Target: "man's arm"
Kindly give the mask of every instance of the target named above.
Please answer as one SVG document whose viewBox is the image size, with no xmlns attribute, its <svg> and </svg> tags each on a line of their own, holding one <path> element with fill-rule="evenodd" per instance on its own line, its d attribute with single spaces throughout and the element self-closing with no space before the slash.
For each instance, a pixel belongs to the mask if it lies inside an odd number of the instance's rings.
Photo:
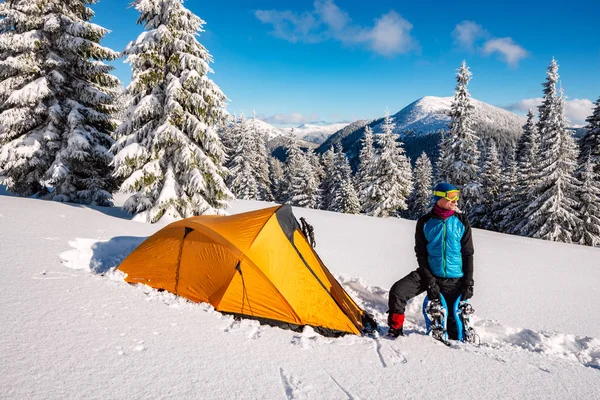
<svg viewBox="0 0 600 400">
<path fill-rule="evenodd" d="M 433 281 L 435 281 L 435 279 L 431 272 L 428 261 L 428 252 L 426 247 L 427 243 L 424 232 L 424 225 L 427 219 L 428 218 L 422 217 L 418 220 L 416 227 L 415 238 L 415 251 L 417 259 L 418 265 L 418 271 L 420 275 L 422 280 L 428 285 Z"/>
<path fill-rule="evenodd" d="M 474 248 L 472 240 L 472 230 L 469 222 L 466 216 L 462 214 L 463 218 L 461 218 L 461 221 L 465 227 L 465 231 L 463 234 L 461 241 L 461 248 L 463 267 L 463 271 L 465 282 L 473 281 L 473 276 L 474 266 L 473 260 Z"/>
</svg>

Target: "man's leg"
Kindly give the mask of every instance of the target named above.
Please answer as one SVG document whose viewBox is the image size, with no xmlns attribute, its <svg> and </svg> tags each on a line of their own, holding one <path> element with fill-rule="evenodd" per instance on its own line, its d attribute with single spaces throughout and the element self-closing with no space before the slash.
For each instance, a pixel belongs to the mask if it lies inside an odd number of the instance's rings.
<svg viewBox="0 0 600 400">
<path fill-rule="evenodd" d="M 462 292 L 462 279 L 458 278 L 450 278 L 448 279 L 438 279 L 438 284 L 440 288 L 440 291 L 443 295 L 446 301 L 448 308 L 447 329 L 449 338 L 455 340 L 459 338 L 453 311 L 454 304 L 459 296 Z"/>
<path fill-rule="evenodd" d="M 414 271 L 409 274 L 394 284 L 390 290 L 389 297 L 389 311 L 388 324 L 392 333 L 398 332 L 398 334 L 402 334 L 402 327 L 404 320 L 405 307 L 408 301 L 412 298 L 425 291 L 427 289 L 422 285 L 420 276 L 417 271 Z"/>
</svg>

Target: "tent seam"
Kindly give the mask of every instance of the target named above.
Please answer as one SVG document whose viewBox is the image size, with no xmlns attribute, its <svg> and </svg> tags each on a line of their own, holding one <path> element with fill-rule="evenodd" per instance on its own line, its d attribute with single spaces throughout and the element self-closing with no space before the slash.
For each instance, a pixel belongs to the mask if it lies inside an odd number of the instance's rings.
<svg viewBox="0 0 600 400">
<path fill-rule="evenodd" d="M 291 305 L 283 295 L 271 281 L 266 276 L 254 262 L 251 258 L 246 255 L 246 253 L 240 250 L 241 256 L 240 258 L 232 251 L 229 248 L 225 247 L 228 251 L 238 258 L 238 262 L 241 262 L 242 258 L 249 261 L 249 264 L 255 268 L 255 269 L 265 280 L 277 293 L 280 297 L 283 302 L 287 305 L 289 309 L 301 324 L 303 322 Z M 217 236 L 220 238 L 232 247 L 237 248 L 237 247 L 223 236 L 214 230 L 209 228 L 203 224 L 197 223 L 197 225 L 202 229 L 197 229 L 205 234 Z M 231 278 L 227 284 L 229 285 L 233 279 L 236 271 L 234 271 Z M 265 224 L 272 218 L 270 218 L 265 222 Z M 220 286 L 222 287 L 226 285 Z"/>
</svg>

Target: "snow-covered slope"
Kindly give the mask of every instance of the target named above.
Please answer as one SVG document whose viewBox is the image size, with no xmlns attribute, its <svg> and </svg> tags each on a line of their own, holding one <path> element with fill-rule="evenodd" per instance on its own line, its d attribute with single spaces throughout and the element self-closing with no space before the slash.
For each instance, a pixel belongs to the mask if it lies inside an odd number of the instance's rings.
<svg viewBox="0 0 600 400">
<path fill-rule="evenodd" d="M 0 281 L 0 399 L 83 399 L 167 398 L 190 399 L 380 399 L 441 397 L 447 399 L 530 398 L 598 398 L 600 391 L 600 319 L 596 318 L 600 295 L 599 249 L 548 242 L 475 230 L 475 327 L 481 338 L 482 346 L 457 344 L 447 347 L 426 336 L 420 310 L 422 296 L 410 303 L 407 311 L 406 336 L 394 341 L 353 336 L 334 339 L 318 336 L 310 327 L 299 333 L 260 325 L 255 321 L 236 321 L 204 304 L 194 304 L 167 293 L 124 283 L 120 274 L 112 271 L 138 244 L 162 226 L 134 222 L 118 208 L 94 208 L 0 195 Z M 413 252 L 414 222 L 400 219 L 381 219 L 294 208 L 297 217 L 303 216 L 315 227 L 318 253 L 355 300 L 384 324 L 389 286 L 417 266 Z M 271 205 L 257 202 L 234 202 L 231 212 L 235 213 Z"/>
<path fill-rule="evenodd" d="M 265 135 L 267 140 L 269 140 L 282 135 L 286 133 L 282 130 L 277 128 L 257 118 L 251 118 L 247 121 L 251 127 L 255 126 L 257 130 L 261 132 Z"/>
</svg>

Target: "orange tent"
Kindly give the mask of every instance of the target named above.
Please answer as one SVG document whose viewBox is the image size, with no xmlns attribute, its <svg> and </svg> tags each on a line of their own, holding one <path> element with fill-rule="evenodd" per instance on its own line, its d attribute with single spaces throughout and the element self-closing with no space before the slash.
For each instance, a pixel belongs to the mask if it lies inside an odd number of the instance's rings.
<svg viewBox="0 0 600 400">
<path fill-rule="evenodd" d="M 360 334 L 363 330 L 363 318 L 371 319 L 356 304 L 326 268 L 303 234 L 290 206 L 284 205 L 230 216 L 202 216 L 189 218 L 170 224 L 147 239 L 122 262 L 118 269 L 126 273 L 126 281 L 130 283 L 142 283 L 158 289 L 163 289 L 194 301 L 211 303 L 218 311 L 252 318 L 276 325 L 287 325 L 292 328 L 309 325 L 326 334 L 347 333 Z"/>
</svg>

